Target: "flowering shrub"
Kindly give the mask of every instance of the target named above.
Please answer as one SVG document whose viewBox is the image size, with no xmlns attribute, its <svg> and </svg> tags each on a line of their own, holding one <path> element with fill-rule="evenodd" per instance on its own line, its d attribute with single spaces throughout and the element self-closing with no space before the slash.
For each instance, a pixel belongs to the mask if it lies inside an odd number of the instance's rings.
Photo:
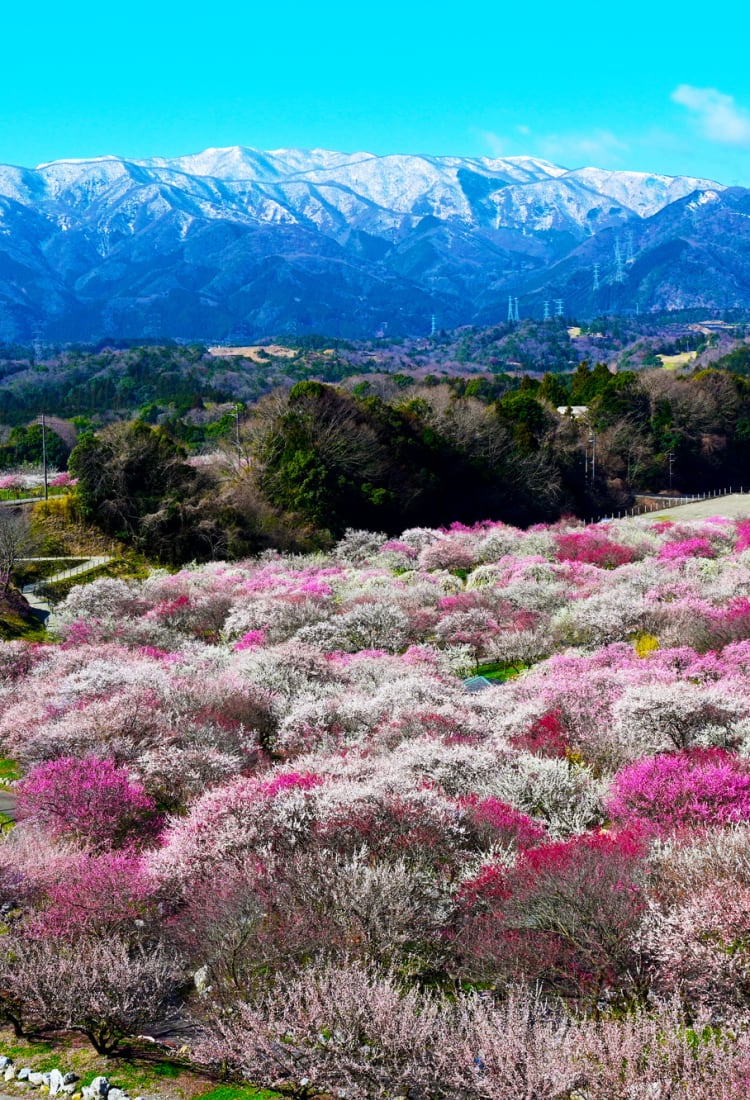
<svg viewBox="0 0 750 1100">
<path fill-rule="evenodd" d="M 665 543 L 658 552 L 661 560 L 677 562 L 694 557 L 712 558 L 715 551 L 708 538 L 696 537 L 694 538 Z"/>
<path fill-rule="evenodd" d="M 86 843 L 96 850 L 143 844 L 154 839 L 159 826 L 155 803 L 145 792 L 141 784 L 132 781 L 126 770 L 107 760 L 62 757 L 36 766 L 18 786 L 17 817 L 22 821 L 30 819 L 41 825 L 55 838 L 72 838 Z"/>
<path fill-rule="evenodd" d="M 581 999 L 592 1007 L 605 995 L 619 997 L 638 970 L 634 936 L 646 908 L 644 845 L 632 833 L 613 837 L 597 834 L 524 850 L 514 865 L 490 864 L 462 887 L 459 903 L 464 914 L 459 930 L 460 956 L 468 973 L 512 981 L 520 974 L 532 981 L 542 981 L 565 994 Z"/>
<path fill-rule="evenodd" d="M 619 544 L 611 539 L 608 532 L 599 528 L 588 528 L 583 531 L 575 531 L 559 535 L 557 539 L 559 560 L 582 562 L 604 568 L 613 569 L 633 561 L 637 555 L 633 547 Z"/>
<path fill-rule="evenodd" d="M 624 769 L 615 776 L 607 806 L 608 811 L 614 819 L 625 823 L 648 822 L 656 828 L 667 830 L 686 827 L 733 824 L 750 820 L 750 766 L 740 758 L 720 749 L 692 749 L 673 754 L 644 758 Z"/>
</svg>

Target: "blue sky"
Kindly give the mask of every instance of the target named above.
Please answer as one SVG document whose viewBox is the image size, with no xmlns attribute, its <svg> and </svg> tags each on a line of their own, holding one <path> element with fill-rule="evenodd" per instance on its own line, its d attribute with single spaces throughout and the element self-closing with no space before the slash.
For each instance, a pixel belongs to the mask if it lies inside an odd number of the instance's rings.
<svg viewBox="0 0 750 1100">
<path fill-rule="evenodd" d="M 43 2 L 3 12 L 3 62 L 0 68 L 0 162 L 27 165 L 64 157 L 180 155 L 212 146 L 292 147 L 488 156 L 532 154 L 572 167 L 586 165 L 697 175 L 750 186 L 750 79 L 743 19 L 714 18 L 704 6 L 695 17 L 671 14 L 662 3 L 635 1 L 628 5 L 605 5 L 584 0 L 436 5 L 381 0 L 377 5 L 335 2 L 219 3 L 213 5 L 135 0 L 119 5 L 83 0 L 65 5 Z"/>
</svg>

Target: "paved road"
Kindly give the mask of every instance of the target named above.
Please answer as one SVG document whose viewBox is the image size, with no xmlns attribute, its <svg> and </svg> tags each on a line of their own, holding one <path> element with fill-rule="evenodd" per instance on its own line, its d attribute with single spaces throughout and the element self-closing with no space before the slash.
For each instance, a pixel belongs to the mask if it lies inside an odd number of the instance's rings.
<svg viewBox="0 0 750 1100">
<path fill-rule="evenodd" d="M 646 523 L 665 518 L 676 521 L 683 520 L 704 519 L 716 516 L 729 518 L 750 517 L 750 493 L 735 493 L 667 508 L 646 513 L 636 518 Z"/>
<path fill-rule="evenodd" d="M 16 797 L 6 790 L 0 788 L 0 814 L 1 814 L 14 818 L 15 814 Z"/>
</svg>

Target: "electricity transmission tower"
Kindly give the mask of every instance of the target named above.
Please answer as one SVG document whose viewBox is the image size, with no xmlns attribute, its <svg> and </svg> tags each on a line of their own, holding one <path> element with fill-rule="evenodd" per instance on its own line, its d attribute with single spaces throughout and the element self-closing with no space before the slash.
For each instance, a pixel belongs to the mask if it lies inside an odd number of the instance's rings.
<svg viewBox="0 0 750 1100">
<path fill-rule="evenodd" d="M 620 238 L 616 236 L 615 243 L 615 282 L 622 283 L 625 281 L 624 266 L 620 242 Z"/>
</svg>

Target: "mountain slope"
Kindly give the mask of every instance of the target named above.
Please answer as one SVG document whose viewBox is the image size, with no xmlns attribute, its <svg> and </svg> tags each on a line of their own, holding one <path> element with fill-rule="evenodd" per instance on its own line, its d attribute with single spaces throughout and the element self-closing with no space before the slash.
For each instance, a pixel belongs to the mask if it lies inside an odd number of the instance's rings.
<svg viewBox="0 0 750 1100">
<path fill-rule="evenodd" d="M 726 231 L 711 204 L 734 209 L 741 199 L 710 180 L 585 169 L 569 170 L 535 158 L 462 158 L 289 150 L 261 151 L 237 147 L 172 159 L 131 161 L 115 157 L 51 162 L 33 170 L 0 165 L 0 339 L 92 339 L 107 336 L 167 336 L 204 339 L 322 330 L 335 335 L 367 336 L 389 325 L 389 333 L 428 331 L 433 313 L 441 326 L 505 317 L 508 295 L 518 296 L 521 308 L 541 313 L 548 295 L 566 298 L 566 308 L 595 311 L 598 303 L 583 286 L 597 262 L 607 287 L 614 248 L 621 248 L 626 271 L 612 295 L 625 308 L 655 304 L 717 304 L 724 298 L 750 305 L 740 213 Z M 643 254 L 668 242 L 686 220 L 693 226 L 695 257 L 675 270 L 657 260 L 642 274 Z M 724 235 L 716 258 L 705 258 L 714 231 Z M 691 266 L 697 263 L 717 281 L 697 277 Z M 639 257 L 629 260 L 635 238 Z"/>
</svg>

